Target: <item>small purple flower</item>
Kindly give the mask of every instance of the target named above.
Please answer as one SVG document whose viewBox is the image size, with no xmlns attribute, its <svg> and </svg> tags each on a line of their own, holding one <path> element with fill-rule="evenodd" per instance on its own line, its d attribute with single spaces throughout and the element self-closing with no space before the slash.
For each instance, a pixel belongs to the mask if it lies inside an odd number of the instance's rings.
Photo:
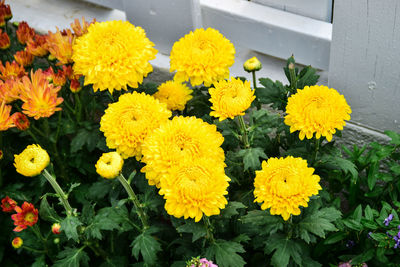
<svg viewBox="0 0 400 267">
<path fill-rule="evenodd" d="M 355 242 L 352 240 L 348 240 L 347 244 L 346 242 L 346 247 L 350 249 L 355 246 Z"/>
<path fill-rule="evenodd" d="M 399 224 L 397 228 L 400 230 L 400 226 Z"/>
<path fill-rule="evenodd" d="M 390 221 L 392 221 L 394 216 L 392 215 L 394 214 L 389 214 L 389 215 L 384 221 L 385 226 L 389 226 Z"/>
<path fill-rule="evenodd" d="M 369 232 L 367 235 L 368 238 L 371 239 L 373 238 L 371 236 L 372 232 Z"/>
<path fill-rule="evenodd" d="M 346 263 L 341 263 L 337 266 L 340 267 L 351 267 L 351 266 L 350 262 L 344 262 Z"/>
</svg>

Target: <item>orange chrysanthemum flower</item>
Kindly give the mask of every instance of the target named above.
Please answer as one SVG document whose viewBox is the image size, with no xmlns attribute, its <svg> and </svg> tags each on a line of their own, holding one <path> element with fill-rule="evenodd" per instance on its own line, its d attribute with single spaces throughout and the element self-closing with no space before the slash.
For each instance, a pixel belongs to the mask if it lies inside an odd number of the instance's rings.
<svg viewBox="0 0 400 267">
<path fill-rule="evenodd" d="M 18 99 L 19 99 L 19 93 L 20 89 L 19 84 L 20 83 L 19 79 L 15 80 L 11 79 L 9 79 L 4 82 L 0 80 L 0 102 L 1 102 L 5 101 L 7 105 L 8 104 Z"/>
<path fill-rule="evenodd" d="M 75 38 L 70 30 L 66 30 L 62 33 L 58 28 L 56 33 L 53 33 L 49 31 L 47 39 L 48 49 L 51 55 L 56 58 L 59 62 L 58 65 L 68 64 L 73 62 L 72 57 L 73 52 L 72 50 L 72 46 L 74 42 Z M 63 34 L 65 31 L 65 35 Z"/>
<path fill-rule="evenodd" d="M 74 73 L 71 65 L 64 65 L 62 66 L 64 74 L 69 80 L 70 80 L 74 79 L 76 75 Z"/>
<path fill-rule="evenodd" d="M 12 107 L 8 105 L 5 104 L 5 101 L 3 101 L 0 107 L 0 131 L 5 131 L 12 127 L 16 127 L 15 126 L 10 115 L 11 109 Z"/>
<path fill-rule="evenodd" d="M 346 125 L 345 121 L 350 119 L 351 109 L 343 95 L 339 94 L 335 89 L 331 89 L 326 86 L 316 86 L 305 86 L 303 90 L 298 90 L 297 93 L 289 97 L 286 109 L 287 114 L 284 121 L 290 128 L 290 132 L 299 131 L 299 137 L 301 141 L 306 137 L 310 140 L 314 135 L 318 140 L 321 136 L 325 136 L 328 142 L 332 140 L 332 135 L 336 133 L 336 129 L 341 130 Z"/>
<path fill-rule="evenodd" d="M 37 120 L 42 117 L 49 117 L 57 111 L 61 110 L 61 107 L 56 107 L 63 102 L 63 98 L 58 97 L 57 93 L 61 88 L 60 86 L 56 87 L 48 82 L 46 75 L 39 68 L 36 72 L 31 71 L 31 80 L 27 77 L 23 77 L 22 82 L 25 90 L 20 97 L 24 104 L 22 105 L 23 113 Z"/>
<path fill-rule="evenodd" d="M 11 217 L 17 227 L 15 227 L 14 232 L 19 232 L 25 229 L 29 226 L 32 226 L 36 224 L 38 220 L 38 210 L 36 209 L 35 208 L 33 204 L 26 202 L 24 202 L 21 207 L 17 206 L 15 208 L 15 212 L 16 210 L 17 214 L 13 214 Z"/>
<path fill-rule="evenodd" d="M 20 78 L 27 74 L 23 66 L 18 64 L 16 61 L 11 62 L 13 63 L 7 62 L 6 61 L 5 66 L 3 65 L 1 61 L 0 62 L 0 78 L 5 81 L 6 80 L 11 78 L 12 79 Z"/>
<path fill-rule="evenodd" d="M 6 32 L 2 32 L 1 28 L 0 30 L 0 49 L 4 50 L 9 48 L 10 46 L 10 39 L 7 33 Z"/>
<path fill-rule="evenodd" d="M 28 129 L 30 125 L 29 119 L 23 114 L 20 112 L 15 112 L 11 117 L 15 125 L 19 130 L 24 131 Z"/>
<path fill-rule="evenodd" d="M 40 57 L 45 56 L 48 54 L 48 50 L 47 35 L 35 35 L 35 37 L 34 38 L 27 41 L 27 45 L 26 50 L 32 55 Z"/>
<path fill-rule="evenodd" d="M 33 29 L 29 26 L 27 22 L 23 21 L 19 23 L 18 28 L 16 32 L 17 38 L 20 43 L 24 45 L 35 36 L 35 33 Z"/>
<path fill-rule="evenodd" d="M 17 206 L 17 202 L 16 201 L 12 199 L 7 196 L 1 200 L 1 207 L 4 213 L 5 212 L 13 212 L 16 206 Z"/>
<path fill-rule="evenodd" d="M 96 22 L 96 19 L 93 19 L 92 22 L 87 22 L 83 16 L 82 19 L 82 26 L 80 23 L 79 19 L 75 19 L 73 23 L 70 24 L 71 28 L 74 32 L 75 36 L 79 37 L 87 33 L 88 32 L 88 28 L 91 24 Z"/>
<path fill-rule="evenodd" d="M 25 67 L 28 66 L 29 66 L 33 63 L 34 57 L 33 55 L 28 52 L 24 50 L 25 51 L 19 51 L 14 54 L 14 58 L 17 63 Z"/>
</svg>

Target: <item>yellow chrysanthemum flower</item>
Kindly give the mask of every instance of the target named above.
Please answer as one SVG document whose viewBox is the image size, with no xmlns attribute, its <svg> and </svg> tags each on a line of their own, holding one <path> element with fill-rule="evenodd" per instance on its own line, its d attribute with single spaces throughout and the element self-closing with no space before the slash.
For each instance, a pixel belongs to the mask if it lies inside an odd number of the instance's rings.
<svg viewBox="0 0 400 267">
<path fill-rule="evenodd" d="M 167 81 L 159 86 L 157 92 L 153 96 L 163 103 L 166 103 L 169 110 L 180 110 L 180 111 L 184 110 L 186 104 L 192 97 L 191 93 L 194 91 L 190 89 L 186 85 L 179 82 L 173 81 Z"/>
<path fill-rule="evenodd" d="M 164 103 L 161 103 L 153 97 L 144 93 L 133 92 L 121 95 L 118 101 L 109 105 L 101 119 L 100 125 L 101 125 L 100 129 L 104 134 L 106 138 L 107 146 L 112 149 L 116 149 L 124 159 L 135 156 L 139 159 L 141 157 L 142 143 L 148 134 L 156 129 L 172 115 Z"/>
<path fill-rule="evenodd" d="M 262 166 L 262 170 L 256 171 L 256 175 L 254 183 L 255 191 L 254 189 L 255 202 L 263 203 L 260 208 L 264 210 L 270 208 L 271 215 L 281 215 L 284 220 L 288 220 L 291 215 L 300 215 L 300 211 L 299 206 L 307 207 L 310 196 L 318 194 L 318 191 L 322 189 L 319 184 L 320 176 L 313 174 L 314 169 L 307 166 L 307 161 L 301 158 L 295 158 L 291 156 L 285 158 L 270 158 L 267 162 L 263 161 Z"/>
<path fill-rule="evenodd" d="M 209 92 L 211 97 L 209 101 L 213 104 L 211 108 L 213 111 L 209 112 L 211 116 L 218 117 L 220 121 L 229 118 L 233 119 L 235 116 L 244 115 L 246 110 L 249 108 L 252 102 L 255 98 L 253 89 L 252 91 L 251 89 L 249 80 L 244 82 L 239 79 L 231 78 L 230 81 L 223 80 L 218 82 L 214 84 L 214 88 L 209 88 Z"/>
<path fill-rule="evenodd" d="M 305 86 L 303 90 L 298 90 L 297 93 L 289 97 L 286 112 L 285 122 L 290 128 L 290 133 L 299 130 L 299 137 L 301 141 L 306 137 L 311 140 L 315 132 L 317 140 L 322 136 L 325 136 L 328 141 L 332 141 L 332 136 L 336 131 L 336 129 L 343 130 L 343 126 L 346 125 L 345 120 L 350 120 L 351 108 L 347 103 L 343 95 L 341 95 L 334 89 L 330 89 L 326 86 Z"/>
<path fill-rule="evenodd" d="M 40 68 L 35 72 L 31 71 L 31 76 L 30 80 L 26 75 L 22 79 L 22 89 L 20 93 L 20 99 L 25 103 L 22 105 L 23 113 L 37 120 L 43 117 L 49 117 L 57 111 L 61 110 L 61 107 L 56 107 L 63 102 L 63 98 L 58 96 L 58 92 L 62 88 L 59 86 L 55 86 L 49 82 L 46 75 L 45 75 Z"/>
<path fill-rule="evenodd" d="M 185 163 L 172 166 L 170 172 L 161 182 L 161 188 L 159 192 L 166 199 L 165 208 L 168 213 L 178 218 L 184 216 L 185 219 L 193 217 L 197 223 L 202 218 L 203 214 L 207 216 L 216 215 L 220 213 L 220 209 L 223 209 L 227 203 L 227 199 L 223 196 L 228 194 L 227 189 L 229 185 L 230 178 L 225 175 L 224 166 L 221 162 L 215 162 L 205 158 L 194 160 L 190 160 Z"/>
<path fill-rule="evenodd" d="M 85 76 L 85 85 L 89 84 L 93 84 L 94 91 L 100 90 L 101 91 L 108 89 L 111 93 L 115 90 L 127 89 L 127 84 L 131 87 L 136 88 L 153 69 L 149 61 L 155 58 L 157 50 L 153 48 L 154 44 L 147 38 L 144 30 L 140 27 L 136 27 L 128 22 L 118 21 L 109 21 L 107 22 L 94 22 L 88 28 L 88 33 L 76 39 L 73 49 L 74 71 L 75 74 L 81 74 Z"/>
<path fill-rule="evenodd" d="M 213 159 L 217 162 L 224 162 L 225 157 L 223 149 L 220 147 L 224 140 L 223 136 L 217 130 L 215 125 L 211 125 L 195 117 L 184 117 L 178 116 L 163 124 L 148 137 L 143 144 L 142 149 L 143 156 L 142 161 L 147 164 L 141 171 L 146 173 L 146 177 L 150 185 L 155 185 L 160 188 L 160 179 L 168 173 L 171 167 L 178 164 L 182 159 L 191 160 L 202 158 L 206 158 Z"/>
<path fill-rule="evenodd" d="M 95 166 L 96 168 L 96 172 L 103 177 L 108 179 L 112 179 L 118 176 L 122 169 L 124 161 L 123 160 L 119 153 L 115 152 L 111 152 L 107 153 L 103 153 L 103 154 L 97 162 Z"/>
<path fill-rule="evenodd" d="M 204 83 L 205 86 L 209 86 L 215 82 L 229 77 L 229 68 L 233 65 L 234 61 L 235 49 L 232 43 L 216 30 L 211 28 L 205 29 L 198 29 L 193 32 L 191 32 L 183 37 L 173 45 L 170 55 L 170 71 L 172 72 L 177 71 L 173 79 L 179 82 L 188 81 L 190 78 L 190 83 L 194 86 Z"/>
<path fill-rule="evenodd" d="M 18 155 L 14 155 L 14 166 L 16 167 L 16 171 L 22 175 L 30 177 L 39 175 L 49 164 L 50 160 L 48 153 L 38 145 L 33 144 L 26 147 L 26 149 Z"/>
</svg>

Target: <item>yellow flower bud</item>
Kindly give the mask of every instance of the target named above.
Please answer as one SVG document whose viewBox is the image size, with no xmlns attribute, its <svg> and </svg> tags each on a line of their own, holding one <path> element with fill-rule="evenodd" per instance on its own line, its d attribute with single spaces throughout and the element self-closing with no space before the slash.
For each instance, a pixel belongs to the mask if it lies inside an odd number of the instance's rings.
<svg viewBox="0 0 400 267">
<path fill-rule="evenodd" d="M 111 152 L 107 153 L 103 153 L 103 154 L 98 161 L 95 166 L 96 168 L 96 172 L 103 177 L 109 179 L 113 179 L 118 176 L 122 169 L 124 161 L 123 160 L 119 153 L 115 152 Z"/>
<path fill-rule="evenodd" d="M 245 71 L 250 72 L 257 71 L 261 69 L 262 67 L 262 65 L 260 61 L 255 57 L 248 59 L 244 64 L 243 66 Z"/>
<path fill-rule="evenodd" d="M 20 248 L 23 244 L 23 240 L 19 237 L 15 237 L 12 241 L 12 246 L 16 249 Z"/>
</svg>

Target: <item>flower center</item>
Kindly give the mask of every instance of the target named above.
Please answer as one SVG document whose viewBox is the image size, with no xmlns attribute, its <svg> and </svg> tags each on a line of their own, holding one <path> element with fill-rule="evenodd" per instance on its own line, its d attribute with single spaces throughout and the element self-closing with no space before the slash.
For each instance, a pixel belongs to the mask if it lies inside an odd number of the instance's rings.
<svg viewBox="0 0 400 267">
<path fill-rule="evenodd" d="M 30 212 L 26 214 L 24 218 L 24 220 L 30 223 L 34 222 L 34 219 L 35 217 L 33 213 Z"/>
</svg>

